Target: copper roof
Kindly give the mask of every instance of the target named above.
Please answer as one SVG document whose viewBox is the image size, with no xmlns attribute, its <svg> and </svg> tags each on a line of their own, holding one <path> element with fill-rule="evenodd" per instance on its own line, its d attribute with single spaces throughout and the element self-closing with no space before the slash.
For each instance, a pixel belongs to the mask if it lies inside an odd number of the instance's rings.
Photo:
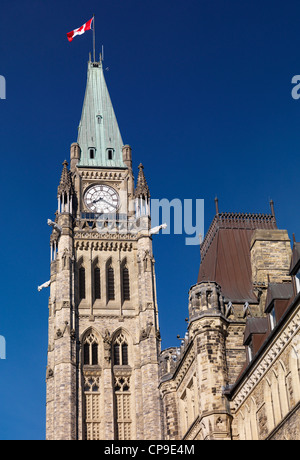
<svg viewBox="0 0 300 460">
<path fill-rule="evenodd" d="M 240 303 L 248 302 L 257 303 L 257 299 L 253 292 L 251 265 L 250 256 L 250 244 L 253 233 L 256 229 L 277 229 L 275 215 L 257 214 L 227 213 L 219 213 L 215 217 L 201 246 L 201 263 L 198 278 L 198 282 L 205 281 L 216 281 L 221 287 L 225 300 Z"/>
</svg>

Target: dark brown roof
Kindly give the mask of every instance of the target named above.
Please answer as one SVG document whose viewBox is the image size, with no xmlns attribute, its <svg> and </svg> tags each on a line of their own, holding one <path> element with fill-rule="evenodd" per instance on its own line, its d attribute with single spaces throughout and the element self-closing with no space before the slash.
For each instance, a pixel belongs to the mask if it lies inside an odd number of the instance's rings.
<svg viewBox="0 0 300 460">
<path fill-rule="evenodd" d="M 221 287 L 225 300 L 240 303 L 248 302 L 257 303 L 257 299 L 253 292 L 251 265 L 250 256 L 250 244 L 253 233 L 256 229 L 277 229 L 276 221 L 274 215 L 252 214 L 221 213 L 216 215 L 201 246 L 201 263 L 198 278 L 198 282 L 205 281 L 216 281 Z"/>
<path fill-rule="evenodd" d="M 292 283 L 270 283 L 268 287 L 266 302 L 266 311 L 268 310 L 271 304 L 274 300 L 285 300 L 292 299 L 293 296 L 294 298 L 294 293 Z"/>
<path fill-rule="evenodd" d="M 296 275 L 298 271 L 300 268 L 300 243 L 294 243 L 292 255 L 291 267 L 290 272 L 291 275 Z"/>
<path fill-rule="evenodd" d="M 248 318 L 246 322 L 246 325 L 244 333 L 244 344 L 246 344 L 250 336 L 254 334 L 266 334 L 268 331 L 269 327 L 268 318 L 266 317 L 257 317 L 253 318 Z"/>
</svg>

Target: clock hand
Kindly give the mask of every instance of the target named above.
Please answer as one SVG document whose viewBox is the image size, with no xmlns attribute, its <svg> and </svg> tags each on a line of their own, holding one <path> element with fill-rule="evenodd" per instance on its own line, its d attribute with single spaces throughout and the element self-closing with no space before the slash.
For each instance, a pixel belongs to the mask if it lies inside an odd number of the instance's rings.
<svg viewBox="0 0 300 460">
<path fill-rule="evenodd" d="M 115 206 L 113 204 L 109 202 L 102 198 L 103 201 L 110 206 Z"/>
<path fill-rule="evenodd" d="M 101 197 L 95 200 L 93 200 L 93 204 L 98 203 L 96 202 L 100 201 L 104 199 Z"/>
<path fill-rule="evenodd" d="M 95 200 L 93 200 L 93 204 L 95 204 L 100 201 L 102 201 L 110 206 L 112 206 L 114 205 L 103 198 L 101 197 Z"/>
</svg>

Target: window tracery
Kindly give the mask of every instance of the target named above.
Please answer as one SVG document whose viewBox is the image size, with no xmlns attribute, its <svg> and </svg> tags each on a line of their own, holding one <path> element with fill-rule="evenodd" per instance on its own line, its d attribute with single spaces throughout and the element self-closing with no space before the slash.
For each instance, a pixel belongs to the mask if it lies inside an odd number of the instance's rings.
<svg viewBox="0 0 300 460">
<path fill-rule="evenodd" d="M 131 403 L 130 380 L 130 376 L 115 376 L 114 387 L 115 393 L 116 415 L 116 422 L 117 440 L 130 440 L 131 438 L 132 421 L 131 416 Z"/>
<path fill-rule="evenodd" d="M 128 440 L 132 439 L 133 433 L 132 402 L 132 389 L 131 387 L 132 371 L 129 366 L 128 341 L 126 334 L 121 330 L 116 336 L 112 343 L 113 357 L 114 391 L 115 411 L 115 429 L 116 439 L 121 440 Z"/>
<path fill-rule="evenodd" d="M 90 332 L 86 337 L 83 343 L 83 361 L 84 365 L 98 365 L 98 341 L 94 333 Z"/>
<path fill-rule="evenodd" d="M 100 396 L 100 370 L 96 367 L 99 363 L 99 341 L 94 331 L 89 331 L 83 340 L 83 392 L 84 414 L 84 431 L 86 440 L 101 440 L 101 435 L 100 431 L 101 427 Z"/>
<path fill-rule="evenodd" d="M 114 365 L 122 366 L 127 365 L 128 365 L 128 342 L 126 336 L 122 333 L 120 333 L 116 338 L 113 345 L 113 349 Z"/>
</svg>

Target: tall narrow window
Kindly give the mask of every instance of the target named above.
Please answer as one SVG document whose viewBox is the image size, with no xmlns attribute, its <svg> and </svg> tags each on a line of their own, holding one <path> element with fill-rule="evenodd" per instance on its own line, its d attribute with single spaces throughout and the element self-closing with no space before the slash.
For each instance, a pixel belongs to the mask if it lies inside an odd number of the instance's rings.
<svg viewBox="0 0 300 460">
<path fill-rule="evenodd" d="M 130 286 L 129 275 L 129 271 L 127 267 L 124 267 L 122 271 L 122 276 L 123 294 L 123 300 L 126 301 L 130 300 Z"/>
<path fill-rule="evenodd" d="M 300 271 L 299 269 L 298 273 L 297 273 L 295 278 L 296 282 L 296 288 L 298 294 L 300 291 Z"/>
<path fill-rule="evenodd" d="M 95 300 L 101 298 L 101 292 L 100 275 L 100 268 L 96 267 L 94 270 L 94 298 Z"/>
<path fill-rule="evenodd" d="M 273 330 L 275 327 L 277 323 L 276 319 L 275 308 L 274 306 L 270 313 L 270 317 L 271 329 Z"/>
<path fill-rule="evenodd" d="M 82 266 L 79 270 L 79 296 L 80 300 L 85 299 L 86 295 L 85 282 L 85 270 Z"/>
<path fill-rule="evenodd" d="M 113 151 L 114 150 L 110 149 L 108 151 L 108 160 L 112 160 L 113 158 Z"/>
<path fill-rule="evenodd" d="M 109 266 L 107 270 L 107 295 L 108 301 L 111 300 L 115 300 L 115 295 L 114 276 L 114 271 L 112 267 L 113 266 Z"/>
<path fill-rule="evenodd" d="M 90 159 L 94 159 L 95 157 L 95 149 L 90 149 L 89 154 L 90 152 Z"/>
<path fill-rule="evenodd" d="M 84 352 L 83 361 L 84 365 L 89 365 L 90 363 L 90 347 L 89 343 L 85 343 L 84 345 L 83 352 Z"/>
<path fill-rule="evenodd" d="M 98 363 L 98 344 L 94 343 L 92 345 L 92 365 L 97 365 Z"/>
<path fill-rule="evenodd" d="M 127 343 L 123 343 L 121 347 L 122 349 L 122 364 L 124 365 L 128 365 L 128 347 Z"/>
<path fill-rule="evenodd" d="M 116 365 L 120 365 L 120 348 L 119 344 L 114 344 L 113 350 L 114 354 L 114 364 Z"/>
</svg>

